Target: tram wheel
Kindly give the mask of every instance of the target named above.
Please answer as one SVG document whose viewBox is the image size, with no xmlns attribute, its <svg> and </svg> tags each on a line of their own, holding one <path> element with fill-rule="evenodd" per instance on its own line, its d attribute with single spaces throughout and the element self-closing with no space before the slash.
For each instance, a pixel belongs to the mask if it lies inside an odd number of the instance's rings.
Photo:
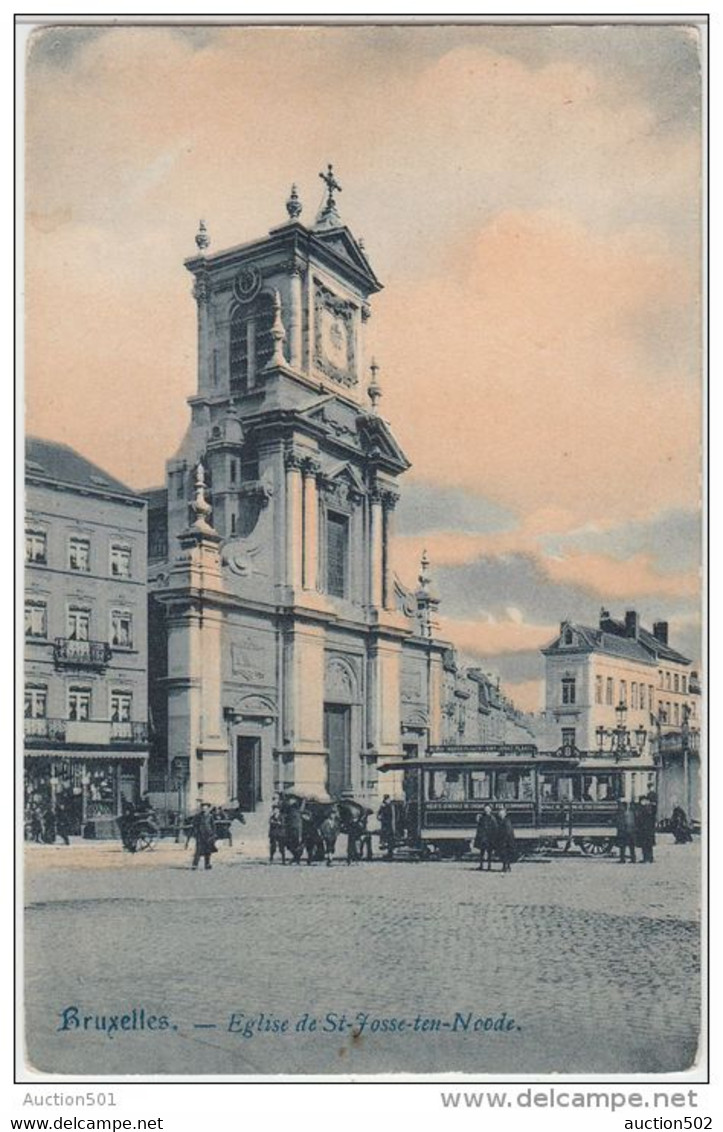
<svg viewBox="0 0 723 1132">
<path fill-rule="evenodd" d="M 611 843 L 609 839 L 580 839 L 578 843 L 584 854 L 594 856 L 604 855 L 610 851 Z"/>
</svg>

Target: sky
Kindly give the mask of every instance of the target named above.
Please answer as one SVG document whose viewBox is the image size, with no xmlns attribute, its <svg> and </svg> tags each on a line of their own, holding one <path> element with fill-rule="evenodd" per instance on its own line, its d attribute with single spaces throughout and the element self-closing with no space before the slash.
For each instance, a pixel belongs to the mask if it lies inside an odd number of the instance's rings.
<svg viewBox="0 0 723 1132">
<path fill-rule="evenodd" d="M 68 443 L 137 489 L 159 484 L 188 422 L 186 399 L 195 389 L 196 311 L 184 265 L 202 215 L 216 250 L 258 237 L 286 219 L 284 203 L 295 181 L 310 223 L 322 198 L 318 173 L 330 160 L 343 187 L 338 210 L 364 246 L 385 289 L 373 299 L 369 336 L 384 393 L 380 408 L 412 463 L 397 511 L 396 569 L 414 587 L 421 554 L 427 548 L 440 605 L 440 631 L 474 663 L 501 676 L 507 692 L 526 710 L 542 707 L 543 648 L 565 618 L 596 625 L 600 607 L 669 621 L 671 643 L 700 661 L 701 346 L 701 88 L 698 31 L 687 25 L 557 25 L 318 28 L 46 28 L 30 38 L 26 78 L 26 426 L 29 432 Z"/>
</svg>

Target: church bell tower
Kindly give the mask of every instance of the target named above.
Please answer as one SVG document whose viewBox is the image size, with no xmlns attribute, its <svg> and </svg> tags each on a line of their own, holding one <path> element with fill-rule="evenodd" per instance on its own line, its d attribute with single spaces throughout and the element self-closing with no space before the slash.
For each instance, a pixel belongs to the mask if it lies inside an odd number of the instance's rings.
<svg viewBox="0 0 723 1132">
<path fill-rule="evenodd" d="M 378 759 L 401 754 L 400 710 L 403 642 L 421 635 L 417 612 L 402 600 L 393 569 L 392 528 L 398 478 L 411 466 L 378 410 L 382 391 L 377 364 L 365 356 L 371 297 L 382 288 L 362 246 L 342 220 L 338 208 L 339 183 L 330 164 L 322 174 L 324 197 L 313 224 L 305 226 L 296 185 L 286 201 L 287 220 L 264 238 L 215 252 L 203 221 L 196 236 L 197 253 L 184 263 L 192 275 L 198 322 L 198 376 L 189 429 L 176 456 L 168 462 L 165 496 L 166 554 L 152 563 L 151 583 L 167 638 L 167 675 L 155 709 L 166 730 L 169 765 L 187 766 L 189 798 L 238 803 L 248 811 L 266 803 L 277 788 L 338 797 L 344 793 L 375 798 Z M 198 515 L 204 498 L 210 511 L 199 534 Z"/>
</svg>

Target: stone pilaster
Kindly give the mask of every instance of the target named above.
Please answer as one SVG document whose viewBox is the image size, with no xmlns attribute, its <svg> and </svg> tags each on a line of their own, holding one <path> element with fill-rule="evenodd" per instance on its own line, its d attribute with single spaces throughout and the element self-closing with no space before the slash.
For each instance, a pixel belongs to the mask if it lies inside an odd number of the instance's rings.
<svg viewBox="0 0 723 1132">
<path fill-rule="evenodd" d="M 210 351 L 209 305 L 210 301 L 210 281 L 207 273 L 203 271 L 196 276 L 193 288 L 193 295 L 197 304 L 198 331 L 197 338 L 198 393 L 207 393 L 212 383 Z"/>
<path fill-rule="evenodd" d="M 290 301 L 288 328 L 289 361 L 291 366 L 297 369 L 302 368 L 302 279 L 300 266 L 294 264 L 290 269 L 289 283 Z"/>
<path fill-rule="evenodd" d="M 370 602 L 373 607 L 380 608 L 383 604 L 383 532 L 384 518 L 382 500 L 382 492 L 375 488 L 370 495 Z"/>
<path fill-rule="evenodd" d="M 320 465 L 314 459 L 305 459 L 303 469 L 303 495 L 304 499 L 303 514 L 303 589 L 315 591 L 318 587 L 318 494 L 317 477 L 320 471 Z"/>
<path fill-rule="evenodd" d="M 286 484 L 286 584 L 294 591 L 301 589 L 303 573 L 304 531 L 303 528 L 303 496 L 302 473 L 303 458 L 292 449 L 285 452 Z"/>
<path fill-rule="evenodd" d="M 384 609 L 393 610 L 395 606 L 393 558 L 394 535 L 393 526 L 393 519 L 394 511 L 400 495 L 392 491 L 385 491 L 382 498 L 383 512 L 383 565 L 382 592 Z"/>
</svg>

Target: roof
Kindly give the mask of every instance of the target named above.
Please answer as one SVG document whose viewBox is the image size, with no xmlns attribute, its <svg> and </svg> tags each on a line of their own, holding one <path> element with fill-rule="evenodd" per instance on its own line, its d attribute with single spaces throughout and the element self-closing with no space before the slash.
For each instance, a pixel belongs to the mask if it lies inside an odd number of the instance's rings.
<svg viewBox="0 0 723 1132">
<path fill-rule="evenodd" d="M 665 644 L 648 631 L 640 627 L 637 638 L 626 635 L 625 623 L 609 620 L 605 623 L 614 627 L 616 631 L 611 632 L 571 622 L 569 626 L 580 640 L 573 647 L 560 648 L 561 634 L 548 646 L 542 650 L 543 654 L 574 652 L 582 647 L 583 651 L 601 652 L 651 665 L 662 659 L 688 665 L 691 661 L 670 646 Z"/>
<path fill-rule="evenodd" d="M 26 437 L 25 465 L 26 481 L 51 481 L 58 484 L 100 492 L 125 495 L 141 502 L 144 501 L 129 487 L 67 445 L 57 442 L 35 437 Z"/>
</svg>

